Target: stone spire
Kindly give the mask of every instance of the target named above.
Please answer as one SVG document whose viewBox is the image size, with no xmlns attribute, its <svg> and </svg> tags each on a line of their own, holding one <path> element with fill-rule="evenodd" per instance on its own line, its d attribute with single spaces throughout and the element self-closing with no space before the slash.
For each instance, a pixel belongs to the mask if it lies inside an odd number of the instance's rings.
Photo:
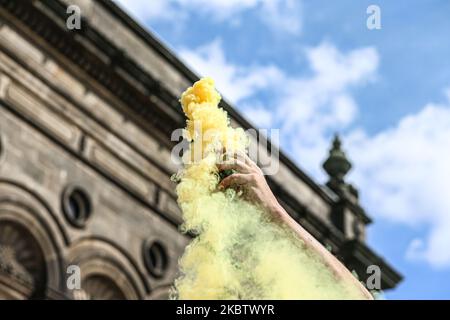
<svg viewBox="0 0 450 320">
<path fill-rule="evenodd" d="M 350 184 L 346 183 L 345 177 L 352 167 L 351 162 L 347 158 L 345 152 L 341 148 L 342 143 L 340 138 L 338 134 L 335 134 L 330 151 L 328 157 L 323 164 L 323 167 L 329 176 L 329 181 L 327 182 L 327 186 L 334 191 L 339 194 L 353 200 L 353 201 L 357 201 L 358 197 L 358 193 L 357 189 Z"/>
<path fill-rule="evenodd" d="M 323 164 L 323 167 L 328 174 L 330 178 L 329 183 L 336 186 L 340 186 L 345 184 L 344 179 L 345 176 L 351 168 L 352 166 L 350 162 L 347 158 L 345 153 L 341 148 L 341 141 L 338 135 L 339 134 L 335 134 L 332 144 L 332 148 L 330 149 L 328 157 Z"/>
</svg>

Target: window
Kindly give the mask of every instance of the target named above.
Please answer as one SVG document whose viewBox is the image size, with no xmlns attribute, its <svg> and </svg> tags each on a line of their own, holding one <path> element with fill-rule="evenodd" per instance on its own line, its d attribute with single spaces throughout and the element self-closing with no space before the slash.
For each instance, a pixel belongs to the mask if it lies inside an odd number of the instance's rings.
<svg viewBox="0 0 450 320">
<path fill-rule="evenodd" d="M 144 261 L 147 269 L 151 275 L 157 278 L 163 277 L 166 272 L 168 268 L 168 258 L 166 250 L 164 246 L 158 241 L 147 241 L 144 245 L 143 253 L 144 255 Z"/>
<path fill-rule="evenodd" d="M 91 204 L 90 199 L 86 192 L 80 187 L 76 186 L 68 186 L 63 193 L 62 202 L 62 206 L 63 212 L 66 218 L 70 224 L 78 228 L 83 228 L 85 225 L 91 214 Z"/>
</svg>

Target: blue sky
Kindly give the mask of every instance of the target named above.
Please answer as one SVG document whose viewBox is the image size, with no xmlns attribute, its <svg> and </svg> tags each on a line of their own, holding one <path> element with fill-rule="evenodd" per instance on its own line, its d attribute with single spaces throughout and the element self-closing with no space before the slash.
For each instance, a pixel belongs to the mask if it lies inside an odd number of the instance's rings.
<svg viewBox="0 0 450 320">
<path fill-rule="evenodd" d="M 397 289 L 385 293 L 388 299 L 450 299 L 450 200 L 448 185 L 450 174 L 450 19 L 450 0 L 339 1 L 309 0 L 120 0 L 122 4 L 144 25 L 153 32 L 199 74 L 213 76 L 222 94 L 258 127 L 280 129 L 282 149 L 318 182 L 326 182 L 320 165 L 326 155 L 331 137 L 336 130 L 342 134 L 345 148 L 355 167 L 348 179 L 360 189 L 362 204 L 375 221 L 368 229 L 368 243 L 406 277 Z M 366 8 L 372 4 L 378 5 L 381 11 L 381 30 L 368 30 Z"/>
</svg>

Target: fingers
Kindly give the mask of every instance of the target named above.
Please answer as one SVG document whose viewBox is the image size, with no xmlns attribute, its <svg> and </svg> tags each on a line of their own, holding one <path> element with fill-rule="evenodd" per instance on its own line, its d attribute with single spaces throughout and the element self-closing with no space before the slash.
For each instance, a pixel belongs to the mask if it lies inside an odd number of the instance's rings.
<svg viewBox="0 0 450 320">
<path fill-rule="evenodd" d="M 224 162 L 239 161 L 244 163 L 250 167 L 254 167 L 252 168 L 258 167 L 257 165 L 245 152 L 241 151 L 237 151 L 233 152 L 227 152 L 223 154 L 223 159 L 227 161 Z"/>
<path fill-rule="evenodd" d="M 240 151 L 238 151 L 237 150 L 235 158 L 241 161 L 242 161 L 248 165 L 252 165 L 254 163 L 247 154 L 247 153 Z"/>
<path fill-rule="evenodd" d="M 218 165 L 218 169 L 221 171 L 226 170 L 234 170 L 240 173 L 250 173 L 250 169 L 251 169 L 247 164 L 239 160 L 231 160 Z"/>
<path fill-rule="evenodd" d="M 245 152 L 241 151 L 225 151 L 223 154 L 223 159 L 227 161 L 230 160 L 237 159 L 242 161 L 245 162 L 247 161 L 248 157 Z"/>
<path fill-rule="evenodd" d="M 237 173 L 229 176 L 225 178 L 220 182 L 219 187 L 220 188 L 222 189 L 227 188 L 231 186 L 237 186 L 244 185 L 250 182 L 252 177 L 248 174 Z"/>
</svg>

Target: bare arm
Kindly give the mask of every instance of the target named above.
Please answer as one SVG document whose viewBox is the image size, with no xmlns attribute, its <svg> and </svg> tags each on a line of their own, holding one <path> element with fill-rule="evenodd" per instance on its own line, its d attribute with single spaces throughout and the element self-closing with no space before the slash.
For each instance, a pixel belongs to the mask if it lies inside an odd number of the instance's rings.
<svg viewBox="0 0 450 320">
<path fill-rule="evenodd" d="M 308 249 L 318 254 L 322 261 L 338 279 L 359 289 L 364 297 L 368 299 L 373 299 L 372 295 L 364 287 L 350 272 L 347 268 L 310 234 L 290 216 L 278 202 L 269 187 L 262 171 L 247 155 L 240 155 L 235 158 L 218 166 L 220 170 L 235 170 L 235 173 L 223 179 L 220 184 L 219 188 L 235 187 L 243 189 L 246 197 L 251 201 L 258 204 L 272 216 L 277 223 L 284 224 L 293 230 L 296 234 L 305 244 Z"/>
</svg>

